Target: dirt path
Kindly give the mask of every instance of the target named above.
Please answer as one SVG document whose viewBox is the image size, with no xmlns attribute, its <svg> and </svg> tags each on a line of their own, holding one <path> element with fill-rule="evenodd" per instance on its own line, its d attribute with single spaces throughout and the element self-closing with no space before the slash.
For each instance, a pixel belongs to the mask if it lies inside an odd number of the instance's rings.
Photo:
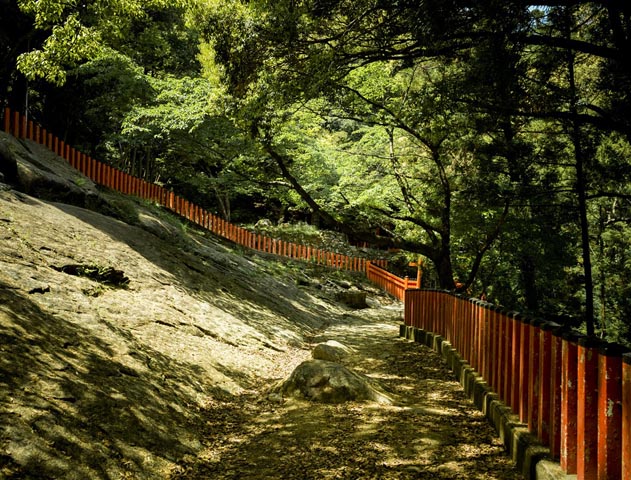
<svg viewBox="0 0 631 480">
<path fill-rule="evenodd" d="M 239 401 L 209 405 L 206 414 L 209 421 L 199 430 L 206 448 L 201 456 L 177 467 L 171 478 L 256 479 L 280 478 L 285 479 L 522 479 L 515 470 L 487 421 L 466 399 L 459 385 L 437 355 L 426 347 L 398 338 L 398 311 L 390 309 L 369 309 L 348 315 L 313 339 L 315 344 L 327 340 L 336 340 L 354 349 L 354 353 L 345 363 L 353 369 L 378 380 L 395 399 L 393 405 L 380 405 L 372 403 L 349 403 L 341 405 L 324 405 L 293 400 L 276 403 L 258 393 L 240 397 Z M 284 376 L 289 376 L 294 359 L 287 363 Z"/>
</svg>

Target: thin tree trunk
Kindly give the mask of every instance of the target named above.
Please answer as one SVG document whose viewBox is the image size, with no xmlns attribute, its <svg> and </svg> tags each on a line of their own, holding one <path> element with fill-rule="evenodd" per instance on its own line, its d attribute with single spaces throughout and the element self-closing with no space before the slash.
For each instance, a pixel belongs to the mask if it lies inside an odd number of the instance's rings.
<svg viewBox="0 0 631 480">
<path fill-rule="evenodd" d="M 584 278 L 585 300 L 585 319 L 587 335 L 593 336 L 595 332 L 594 319 L 594 292 L 589 233 L 589 223 L 587 213 L 587 184 L 585 168 L 586 159 L 584 150 L 582 146 L 582 133 L 578 123 L 575 119 L 572 123 L 571 135 L 574 148 L 576 177 L 576 186 L 581 236 L 581 244 Z M 570 108 L 574 118 L 578 118 L 578 109 L 577 105 L 578 95 L 575 79 L 574 56 L 571 51 L 568 55 L 568 73 L 571 99 Z M 568 12 L 568 24 L 572 25 L 571 12 Z M 567 34 L 569 37 L 569 28 Z"/>
</svg>

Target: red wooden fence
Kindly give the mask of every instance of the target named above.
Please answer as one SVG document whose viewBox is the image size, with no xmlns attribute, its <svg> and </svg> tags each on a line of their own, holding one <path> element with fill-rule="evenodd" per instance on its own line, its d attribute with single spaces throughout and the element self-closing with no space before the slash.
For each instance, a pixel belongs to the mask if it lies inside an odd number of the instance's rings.
<svg viewBox="0 0 631 480">
<path fill-rule="evenodd" d="M 161 205 L 190 221 L 212 232 L 233 242 L 255 250 L 309 262 L 334 268 L 352 271 L 365 272 L 368 264 L 368 259 L 330 252 L 312 247 L 289 242 L 254 233 L 236 225 L 230 223 L 158 185 L 150 183 L 89 157 L 66 144 L 51 133 L 30 121 L 18 112 L 13 112 L 8 108 L 4 110 L 4 131 L 20 139 L 27 139 L 43 145 L 54 152 L 96 183 L 128 195 L 134 195 Z M 385 267 L 387 260 L 373 260 L 374 263 Z"/>
<path fill-rule="evenodd" d="M 620 346 L 564 331 L 556 324 L 503 311 L 487 303 L 446 292 L 414 289 L 405 291 L 405 324 L 444 337 L 484 379 L 501 400 L 513 410 L 542 444 L 547 445 L 566 473 L 576 474 L 578 479 L 617 480 L 631 480 L 631 356 Z"/>
<path fill-rule="evenodd" d="M 376 284 L 389 293 L 400 300 L 404 300 L 406 290 L 410 288 L 418 288 L 417 280 L 411 280 L 407 277 L 403 279 L 385 270 L 372 262 L 367 262 L 366 273 L 369 280 Z"/>
</svg>

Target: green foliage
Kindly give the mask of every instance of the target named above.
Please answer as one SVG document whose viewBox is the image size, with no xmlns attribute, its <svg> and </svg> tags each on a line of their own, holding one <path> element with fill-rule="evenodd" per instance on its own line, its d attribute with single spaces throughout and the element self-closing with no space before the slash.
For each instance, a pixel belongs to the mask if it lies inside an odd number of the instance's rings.
<svg viewBox="0 0 631 480">
<path fill-rule="evenodd" d="M 66 82 L 68 71 L 89 60 L 93 60 L 109 53 L 112 48 L 130 55 L 145 64 L 156 64 L 155 52 L 161 52 L 162 57 L 171 59 L 179 54 L 176 50 L 170 47 L 174 44 L 173 40 L 178 34 L 174 28 L 182 14 L 185 0 L 170 2 L 163 0 L 138 1 L 134 0 L 97 0 L 84 5 L 75 1 L 43 0 L 21 0 L 17 3 L 23 12 L 32 16 L 34 29 L 46 32 L 46 37 L 40 46 L 22 54 L 18 58 L 17 67 L 27 78 L 34 79 L 41 78 L 58 85 L 62 85 Z M 159 16 L 171 12 L 160 26 Z M 132 45 L 128 47 L 130 40 L 135 40 Z M 181 48 L 187 42 L 179 42 Z M 142 58 L 143 54 L 151 58 Z"/>
<path fill-rule="evenodd" d="M 521 2 L 384 2 L 376 0 L 294 1 L 122 0 L 87 2 L 21 0 L 18 5 L 33 18 L 33 50 L 20 56 L 17 66 L 32 81 L 37 105 L 56 97 L 34 79 L 67 85 L 55 108 L 59 119 L 73 118 L 70 112 L 85 111 L 72 128 L 78 140 L 121 168 L 164 184 L 229 218 L 235 211 L 249 220 L 255 211 L 275 220 L 319 221 L 354 238 L 422 254 L 434 265 L 432 275 L 444 288 L 453 288 L 456 276 L 473 292 L 507 306 L 579 325 L 593 296 L 602 334 L 616 340 L 625 338 L 630 310 L 626 282 L 631 264 L 628 258 L 631 136 L 631 72 L 623 54 L 629 50 L 629 10 L 614 3 L 607 10 L 585 1 L 562 7 L 530 6 Z"/>
<path fill-rule="evenodd" d="M 64 20 L 63 24 L 55 25 L 52 29 L 51 35 L 47 38 L 41 48 L 20 55 L 17 60 L 17 67 L 28 79 L 42 78 L 57 85 L 63 85 L 66 81 L 67 69 L 75 67 L 82 61 L 96 57 L 100 50 L 100 44 L 98 34 L 93 30 L 82 25 L 79 20 L 77 15 L 71 15 Z"/>
</svg>

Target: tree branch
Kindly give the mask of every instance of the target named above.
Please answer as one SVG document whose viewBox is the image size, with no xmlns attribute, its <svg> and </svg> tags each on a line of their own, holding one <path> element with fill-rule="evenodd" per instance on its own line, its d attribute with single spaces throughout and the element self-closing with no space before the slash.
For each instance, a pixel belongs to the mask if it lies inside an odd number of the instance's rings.
<svg viewBox="0 0 631 480">
<path fill-rule="evenodd" d="M 464 291 L 471 286 L 476 277 L 483 258 L 485 254 L 499 236 L 502 228 L 508 216 L 510 208 L 510 201 L 507 199 L 504 206 L 504 209 L 494 229 L 487 235 L 485 240 L 481 247 L 476 254 L 474 261 L 470 270 L 469 275 L 462 289 Z"/>
</svg>

